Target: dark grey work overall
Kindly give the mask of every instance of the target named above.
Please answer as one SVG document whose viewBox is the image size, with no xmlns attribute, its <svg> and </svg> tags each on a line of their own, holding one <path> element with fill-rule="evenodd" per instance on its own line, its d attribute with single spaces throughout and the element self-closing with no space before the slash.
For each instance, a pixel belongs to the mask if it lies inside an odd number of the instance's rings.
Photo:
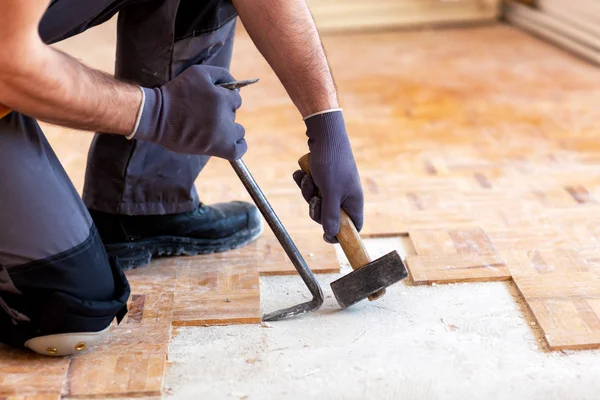
<svg viewBox="0 0 600 400">
<path fill-rule="evenodd" d="M 89 152 L 83 200 L 78 195 L 35 120 L 14 112 L 0 120 L 0 341 L 19 347 L 31 337 L 70 332 L 95 332 L 105 329 L 115 317 L 122 318 L 129 293 L 129 285 L 115 262 L 109 260 L 86 208 L 112 213 L 135 215 L 187 212 L 199 204 L 193 182 L 209 158 L 176 154 L 150 143 L 130 141 L 118 135 L 96 134 Z M 119 12 L 116 77 L 148 87 L 162 85 L 193 64 L 209 64 L 228 68 L 231 58 L 236 12 L 229 0 L 53 0 L 38 27 L 45 43 L 55 43 L 104 22 Z"/>
</svg>

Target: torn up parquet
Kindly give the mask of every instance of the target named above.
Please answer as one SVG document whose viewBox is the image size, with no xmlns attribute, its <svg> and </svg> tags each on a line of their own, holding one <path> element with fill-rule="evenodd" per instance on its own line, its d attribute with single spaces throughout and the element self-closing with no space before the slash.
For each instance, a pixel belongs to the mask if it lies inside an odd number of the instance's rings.
<svg viewBox="0 0 600 400">
<path fill-rule="evenodd" d="M 88 353 L 83 353 L 70 359 L 54 359 L 2 348 L 0 356 L 0 397 L 17 395 L 29 399 L 79 399 L 160 396 L 165 369 L 172 326 L 180 326 L 260 322 L 259 263 L 267 274 L 273 274 L 293 268 L 273 236 L 266 233 L 263 238 L 245 247 L 228 252 L 191 257 L 157 259 L 146 267 L 126 272 L 132 291 L 129 301 L 129 312 L 119 326 L 113 326 L 107 339 Z M 319 270 L 338 271 L 339 267 L 333 248 L 322 243 L 322 239 L 308 241 L 301 233 L 298 242 L 303 251 L 308 262 Z M 31 363 L 35 360 L 37 366 L 32 369 Z"/>
<path fill-rule="evenodd" d="M 172 326 L 197 326 L 219 324 L 254 323 L 261 321 L 259 290 L 259 264 L 270 266 L 271 270 L 276 272 L 279 265 L 286 261 L 273 242 L 274 238 L 265 235 L 266 239 L 257 241 L 245 247 L 227 252 L 191 257 L 156 259 L 150 266 L 126 272 L 132 288 L 129 304 L 129 313 L 121 324 L 112 328 L 109 339 L 88 354 L 83 354 L 71 360 L 63 391 L 63 398 L 138 397 L 159 396 L 161 390 Z M 315 244 L 314 249 L 323 249 L 311 258 L 322 261 L 322 265 L 331 265 L 332 247 Z"/>
</svg>

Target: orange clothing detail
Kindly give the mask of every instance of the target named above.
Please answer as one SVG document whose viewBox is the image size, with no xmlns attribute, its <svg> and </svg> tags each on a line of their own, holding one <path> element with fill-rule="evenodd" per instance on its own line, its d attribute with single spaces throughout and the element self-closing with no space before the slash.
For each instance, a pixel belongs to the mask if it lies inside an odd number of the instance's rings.
<svg viewBox="0 0 600 400">
<path fill-rule="evenodd" d="M 12 110 L 11 110 L 7 107 L 0 104 L 0 119 L 1 119 L 5 116 L 9 114 Z"/>
</svg>

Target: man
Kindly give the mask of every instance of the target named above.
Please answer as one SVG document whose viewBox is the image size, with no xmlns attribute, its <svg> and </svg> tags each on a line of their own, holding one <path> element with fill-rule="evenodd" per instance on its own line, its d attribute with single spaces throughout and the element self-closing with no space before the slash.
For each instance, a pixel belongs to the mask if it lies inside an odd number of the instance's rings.
<svg viewBox="0 0 600 400">
<path fill-rule="evenodd" d="M 50 355 L 70 355 L 101 339 L 115 317 L 122 319 L 130 289 L 121 268 L 141 267 L 157 254 L 176 255 L 223 251 L 244 245 L 261 234 L 261 219 L 254 205 L 236 202 L 207 206 L 200 202 L 193 183 L 210 155 L 232 160 L 245 154 L 244 128 L 235 122 L 236 110 L 242 105 L 239 92 L 218 86 L 235 80 L 228 72 L 236 20 L 238 13 L 255 44 L 276 73 L 305 121 L 311 158 L 312 179 L 298 171 L 293 175 L 309 205 L 311 218 L 323 225 L 325 241 L 334 242 L 339 229 L 339 208 L 344 207 L 360 230 L 363 222 L 363 194 L 331 73 L 305 0 L 31 0 L 0 0 L 0 103 L 12 111 L 0 120 L 0 342 Z M 116 71 L 114 79 L 48 46 L 104 22 L 119 11 Z M 37 124 L 37 119 L 73 128 L 96 131 L 89 154 L 82 202 Z M 323 200 L 315 196 L 319 188 Z"/>
</svg>

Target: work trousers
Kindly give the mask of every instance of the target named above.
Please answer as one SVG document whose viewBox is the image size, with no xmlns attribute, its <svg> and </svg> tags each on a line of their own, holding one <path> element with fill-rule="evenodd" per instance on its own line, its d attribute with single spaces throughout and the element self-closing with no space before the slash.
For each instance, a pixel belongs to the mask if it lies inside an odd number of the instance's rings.
<svg viewBox="0 0 600 400">
<path fill-rule="evenodd" d="M 198 206 L 199 200 L 193 184 L 209 158 L 205 156 L 175 154 L 155 144 L 126 139 L 122 136 L 96 133 L 89 150 L 83 194 L 80 198 L 36 121 L 27 116 L 14 112 L 0 120 L 0 341 L 18 347 L 31 337 L 70 332 L 95 332 L 105 329 L 115 317 L 122 318 L 129 293 L 127 280 L 114 260 L 109 259 L 88 212 L 88 208 L 110 213 L 133 215 L 165 214 L 189 211 Z M 39 31 L 44 43 L 56 43 L 106 21 L 118 13 L 115 77 L 147 87 L 156 87 L 164 84 L 193 64 L 205 64 L 229 68 L 237 13 L 229 0 L 53 0 L 41 20 Z"/>
</svg>

